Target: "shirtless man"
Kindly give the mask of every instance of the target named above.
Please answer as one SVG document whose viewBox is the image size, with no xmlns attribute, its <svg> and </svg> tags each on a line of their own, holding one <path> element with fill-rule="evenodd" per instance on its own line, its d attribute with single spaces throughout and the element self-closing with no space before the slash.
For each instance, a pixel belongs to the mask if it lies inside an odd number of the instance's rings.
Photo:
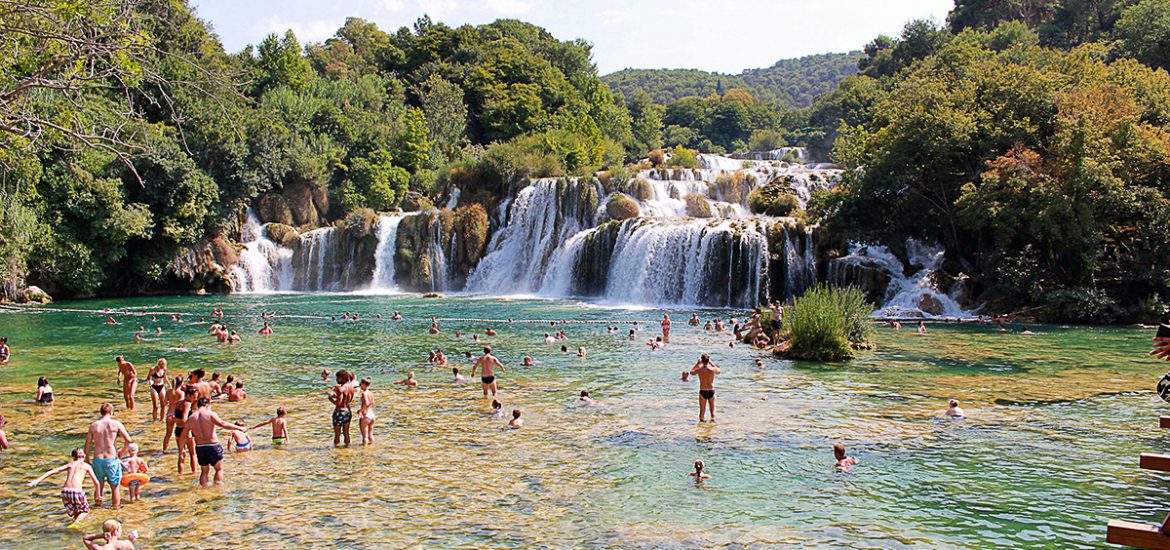
<svg viewBox="0 0 1170 550">
<path fill-rule="evenodd" d="M 198 397 L 206 397 L 210 399 L 213 393 L 213 387 L 211 383 L 203 380 L 206 374 L 204 368 L 198 368 L 190 372 L 190 384 L 195 387 Z"/>
<path fill-rule="evenodd" d="M 117 356 L 115 360 L 118 367 L 117 384 L 122 386 L 124 398 L 127 409 L 133 411 L 135 407 L 134 396 L 137 386 L 137 381 L 136 370 L 133 364 L 124 360 L 123 356 Z"/>
<path fill-rule="evenodd" d="M 491 354 L 492 350 L 490 346 L 484 346 L 483 351 L 484 355 L 475 362 L 470 376 L 474 377 L 478 370 L 481 374 L 481 379 L 484 398 L 488 398 L 489 388 L 493 397 L 497 395 L 497 386 L 494 369 L 498 367 L 501 373 L 505 372 L 504 367 L 500 361 Z"/>
<path fill-rule="evenodd" d="M 334 434 L 334 443 L 335 447 L 339 445 L 343 434 L 346 448 L 350 445 L 350 426 L 352 418 L 352 412 L 350 408 L 355 392 L 354 388 L 350 383 L 353 377 L 347 370 L 342 369 L 337 372 L 335 377 L 338 384 L 330 392 L 328 398 L 335 408 L 332 414 L 332 423 Z"/>
<path fill-rule="evenodd" d="M 715 392 L 713 386 L 714 377 L 721 372 L 719 367 L 711 361 L 708 354 L 704 353 L 696 363 L 691 371 L 691 375 L 697 375 L 699 379 L 699 416 L 700 422 L 705 422 L 705 406 L 709 407 L 712 422 L 715 422 Z"/>
<path fill-rule="evenodd" d="M 102 504 L 105 484 L 110 483 L 112 495 L 112 504 L 115 509 L 120 506 L 120 483 L 122 476 L 122 466 L 118 458 L 120 454 L 115 445 L 117 438 L 121 437 L 124 441 L 122 453 L 126 452 L 132 440 L 123 424 L 112 417 L 113 409 L 111 404 L 105 403 L 100 406 L 101 418 L 90 425 L 83 450 L 87 456 L 92 457 L 92 466 L 97 482 L 95 489 L 95 504 Z"/>
<path fill-rule="evenodd" d="M 196 403 L 196 410 L 187 418 L 183 435 L 183 439 L 194 438 L 195 452 L 200 469 L 200 485 L 206 487 L 209 483 L 209 469 L 214 467 L 215 471 L 214 480 L 215 485 L 222 485 L 223 477 L 222 465 L 223 449 L 218 440 L 216 432 L 217 427 L 230 430 L 247 431 L 247 427 L 225 422 L 214 412 L 209 408 L 210 398 L 200 396 Z"/>
</svg>

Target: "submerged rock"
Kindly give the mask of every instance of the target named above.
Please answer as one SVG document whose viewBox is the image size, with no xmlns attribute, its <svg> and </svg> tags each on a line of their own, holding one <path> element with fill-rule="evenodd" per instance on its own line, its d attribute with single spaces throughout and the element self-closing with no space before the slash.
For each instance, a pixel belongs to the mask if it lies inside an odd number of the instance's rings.
<svg viewBox="0 0 1170 550">
<path fill-rule="evenodd" d="M 24 302 L 33 303 L 48 304 L 52 302 L 52 298 L 43 290 L 37 286 L 33 285 L 29 285 L 22 293 L 22 298 Z"/>
</svg>

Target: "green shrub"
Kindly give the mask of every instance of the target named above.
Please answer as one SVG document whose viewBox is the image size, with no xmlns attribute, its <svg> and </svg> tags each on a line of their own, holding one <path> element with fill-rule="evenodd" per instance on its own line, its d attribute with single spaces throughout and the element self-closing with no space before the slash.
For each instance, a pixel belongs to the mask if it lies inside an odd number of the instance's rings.
<svg viewBox="0 0 1170 550">
<path fill-rule="evenodd" d="M 747 175 L 741 170 L 731 173 L 723 173 L 716 177 L 716 186 L 720 197 L 727 202 L 741 204 L 748 198 L 754 184 L 755 180 Z"/>
<path fill-rule="evenodd" d="M 624 220 L 638 217 L 640 214 L 640 209 L 637 203 L 627 195 L 620 193 L 615 193 L 606 204 L 606 211 L 610 219 L 615 220 Z"/>
<path fill-rule="evenodd" d="M 818 285 L 796 299 L 784 318 L 784 337 L 790 345 L 788 352 L 794 358 L 821 361 L 839 361 L 853 358 L 853 344 L 864 344 L 869 342 L 873 334 L 873 328 L 869 316 L 874 307 L 866 301 L 863 291 L 853 287 L 842 288 Z"/>
<path fill-rule="evenodd" d="M 772 183 L 752 190 L 748 198 L 749 207 L 753 213 L 780 217 L 793 215 L 800 207 L 799 199 L 788 191 L 785 185 Z"/>
<path fill-rule="evenodd" d="M 685 195 L 686 210 L 686 214 L 691 217 L 698 218 L 711 218 L 713 215 L 712 205 L 704 195 L 695 193 Z"/>
<path fill-rule="evenodd" d="M 1114 322 L 1118 319 L 1120 311 L 1116 302 L 1102 290 L 1084 287 L 1054 289 L 1043 296 L 1044 316 L 1047 321 L 1060 322 L 1109 323 Z"/>
<path fill-rule="evenodd" d="M 696 169 L 701 167 L 695 155 L 692 151 L 677 144 L 671 151 L 671 157 L 667 163 L 669 166 Z"/>
<path fill-rule="evenodd" d="M 748 142 L 748 151 L 771 151 L 786 146 L 786 141 L 778 131 L 770 129 L 760 129 L 752 132 Z"/>
</svg>

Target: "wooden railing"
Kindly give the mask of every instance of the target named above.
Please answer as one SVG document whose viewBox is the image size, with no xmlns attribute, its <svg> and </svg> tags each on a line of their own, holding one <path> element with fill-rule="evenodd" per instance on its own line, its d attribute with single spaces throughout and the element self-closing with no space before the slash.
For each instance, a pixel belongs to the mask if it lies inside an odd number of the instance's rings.
<svg viewBox="0 0 1170 550">
<path fill-rule="evenodd" d="M 1170 550 L 1170 515 L 1161 525 L 1143 524 L 1120 520 L 1112 520 L 1108 522 L 1106 542 L 1138 548 L 1157 550 Z M 1170 472 L 1170 455 L 1164 455 L 1148 453 L 1141 453 L 1138 466 L 1143 469 Z M 1162 416 L 1159 422 L 1159 428 L 1170 428 L 1170 416 Z"/>
</svg>

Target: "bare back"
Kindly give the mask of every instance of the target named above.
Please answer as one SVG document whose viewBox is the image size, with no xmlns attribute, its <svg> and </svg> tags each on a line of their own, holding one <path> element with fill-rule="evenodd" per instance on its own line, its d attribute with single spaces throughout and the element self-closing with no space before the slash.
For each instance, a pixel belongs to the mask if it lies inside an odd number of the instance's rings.
<svg viewBox="0 0 1170 550">
<path fill-rule="evenodd" d="M 116 458 L 118 454 L 116 448 L 117 437 L 121 434 L 128 444 L 130 439 L 122 423 L 110 417 L 104 417 L 92 423 L 89 429 L 89 441 L 92 441 L 94 452 L 94 458 Z"/>
<path fill-rule="evenodd" d="M 472 375 L 474 376 L 477 369 L 481 371 L 481 376 L 487 377 L 490 376 L 494 376 L 494 368 L 498 366 L 502 371 L 503 367 L 502 364 L 492 354 L 486 354 L 479 358 L 473 368 Z"/>
<path fill-rule="evenodd" d="M 216 427 L 223 424 L 217 414 L 206 407 L 202 407 L 191 413 L 186 420 L 185 428 L 190 432 L 197 445 L 213 444 L 218 443 Z"/>
<path fill-rule="evenodd" d="M 334 404 L 336 410 L 348 409 L 354 396 L 354 387 L 348 384 L 335 386 L 334 391 L 336 392 L 337 398 Z"/>
<path fill-rule="evenodd" d="M 699 390 L 709 390 L 713 389 L 713 383 L 715 376 L 721 372 L 718 366 L 711 362 L 704 364 L 700 362 L 695 365 L 691 372 L 692 375 L 697 375 L 700 381 Z"/>
</svg>

